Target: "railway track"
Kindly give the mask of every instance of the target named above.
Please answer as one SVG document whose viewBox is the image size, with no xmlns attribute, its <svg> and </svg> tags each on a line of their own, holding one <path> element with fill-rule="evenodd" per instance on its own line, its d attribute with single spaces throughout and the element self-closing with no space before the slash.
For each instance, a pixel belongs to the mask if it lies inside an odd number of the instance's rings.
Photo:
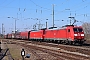
<svg viewBox="0 0 90 60">
<path fill-rule="evenodd" d="M 44 43 L 42 42 L 41 44 L 40 42 L 31 42 L 31 41 L 24 41 L 24 40 L 14 40 L 12 41 L 10 40 L 10 43 L 20 44 L 18 44 L 25 47 L 28 47 L 26 49 L 29 49 L 32 53 L 38 57 L 38 59 L 43 59 L 44 60 L 42 57 L 40 57 L 40 55 L 34 51 L 34 50 L 39 50 L 45 53 L 47 53 L 57 58 L 57 60 L 61 59 L 61 60 L 65 60 L 66 58 L 67 60 L 71 59 L 71 60 L 80 60 L 81 58 L 83 60 L 86 59 L 89 60 L 90 59 L 90 49 L 85 47 L 80 47 L 80 46 L 61 45 L 61 44 L 45 43 L 45 42 Z M 33 49 L 35 49 L 33 50 Z M 77 58 L 76 57 L 77 57 Z"/>
<path fill-rule="evenodd" d="M 62 49 L 73 52 L 78 52 L 84 54 L 90 55 L 90 46 L 75 46 L 67 45 L 57 44 L 49 43 L 43 42 L 45 43 L 41 42 L 43 43 L 37 42 L 30 42 L 34 44 L 49 46 L 52 47 L 56 47 L 60 49 Z M 28 41 L 25 41 L 25 43 L 28 43 Z"/>
<path fill-rule="evenodd" d="M 5 50 L 6 48 L 6 54 L 5 52 L 6 56 L 7 54 L 8 60 L 14 60 L 12 56 L 11 55 L 6 42 L 1 42 L 4 47 Z"/>
<path fill-rule="evenodd" d="M 61 59 L 65 60 L 66 59 L 70 59 L 75 60 L 73 59 L 78 60 L 79 60 L 81 56 L 82 59 L 89 59 L 90 57 L 90 56 L 89 56 L 82 54 L 76 53 L 76 54 L 69 51 L 66 51 L 62 49 L 61 50 L 57 50 L 59 49 L 57 48 L 46 46 L 38 45 L 34 45 L 30 44 L 32 45 L 28 44 L 25 46 L 33 49 L 42 51 L 50 54 L 51 55 L 52 55 L 58 58 L 59 59 Z M 23 44 L 23 46 L 24 46 L 24 45 Z M 46 48 L 45 49 L 45 47 L 46 47 Z M 76 57 L 77 57 L 77 58 L 76 59 Z"/>
<path fill-rule="evenodd" d="M 75 60 L 73 59 L 78 60 L 80 59 L 80 57 L 83 59 L 88 59 L 88 57 L 83 56 L 85 57 L 81 56 L 80 56 L 76 54 L 68 53 L 64 51 L 58 50 L 52 50 L 54 49 L 49 47 L 50 49 L 43 47 L 45 46 L 39 47 L 41 46 L 37 47 L 38 46 L 34 45 L 30 44 L 32 45 L 28 44 L 30 45 L 26 44 L 28 45 L 22 44 L 19 45 L 29 48 L 28 49 L 30 48 L 34 54 L 38 57 L 40 58 L 38 59 L 44 59 L 39 57 L 41 56 L 39 56 L 35 51 L 34 53 L 32 49 L 36 50 L 40 50 L 41 51 L 49 54 L 55 57 L 57 57 L 58 60 L 60 59 L 65 60 L 65 59 L 69 60 L 70 59 Z M 77 57 L 77 58 L 76 59 L 76 57 Z"/>
</svg>

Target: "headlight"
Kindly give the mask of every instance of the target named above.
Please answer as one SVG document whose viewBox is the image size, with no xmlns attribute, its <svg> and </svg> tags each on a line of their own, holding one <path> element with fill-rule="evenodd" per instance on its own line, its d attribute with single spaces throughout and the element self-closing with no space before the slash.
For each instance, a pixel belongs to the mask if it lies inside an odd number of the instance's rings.
<svg viewBox="0 0 90 60">
<path fill-rule="evenodd" d="M 81 34 L 81 36 L 84 36 L 84 34 Z"/>
<path fill-rule="evenodd" d="M 77 34 L 74 34 L 74 36 L 77 36 Z"/>
</svg>

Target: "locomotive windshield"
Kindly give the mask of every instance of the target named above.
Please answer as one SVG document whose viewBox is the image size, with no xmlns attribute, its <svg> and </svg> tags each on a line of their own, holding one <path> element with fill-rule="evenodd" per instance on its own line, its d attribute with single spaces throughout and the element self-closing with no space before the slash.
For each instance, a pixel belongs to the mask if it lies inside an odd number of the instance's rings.
<svg viewBox="0 0 90 60">
<path fill-rule="evenodd" d="M 82 28 L 73 28 L 74 32 L 83 32 Z"/>
</svg>

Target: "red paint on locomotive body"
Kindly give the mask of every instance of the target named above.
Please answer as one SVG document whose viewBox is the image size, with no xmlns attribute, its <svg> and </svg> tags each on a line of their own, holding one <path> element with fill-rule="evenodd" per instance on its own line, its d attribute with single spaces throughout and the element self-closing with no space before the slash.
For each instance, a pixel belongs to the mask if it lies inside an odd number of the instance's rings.
<svg viewBox="0 0 90 60">
<path fill-rule="evenodd" d="M 44 39 L 49 40 L 58 40 L 58 41 L 62 40 L 75 41 L 84 41 L 84 33 L 82 27 L 74 26 L 65 26 L 67 27 L 63 27 L 58 29 L 49 29 L 45 30 L 45 35 Z M 76 31 L 76 29 L 77 29 L 77 30 Z"/>
</svg>

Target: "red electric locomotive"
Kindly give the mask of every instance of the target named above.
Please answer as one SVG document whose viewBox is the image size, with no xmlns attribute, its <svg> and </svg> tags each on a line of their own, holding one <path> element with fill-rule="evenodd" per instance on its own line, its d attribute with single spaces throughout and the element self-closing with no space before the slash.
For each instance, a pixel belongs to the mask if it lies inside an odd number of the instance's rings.
<svg viewBox="0 0 90 60">
<path fill-rule="evenodd" d="M 49 29 L 45 30 L 44 34 L 45 32 L 44 36 L 44 40 L 48 40 L 46 41 L 50 40 L 48 41 L 53 41 L 61 43 L 66 43 L 73 44 L 77 43 L 81 44 L 85 41 L 84 38 L 84 33 L 82 27 L 75 26 L 73 25 L 67 25 L 63 27 L 58 29 Z"/>
</svg>

